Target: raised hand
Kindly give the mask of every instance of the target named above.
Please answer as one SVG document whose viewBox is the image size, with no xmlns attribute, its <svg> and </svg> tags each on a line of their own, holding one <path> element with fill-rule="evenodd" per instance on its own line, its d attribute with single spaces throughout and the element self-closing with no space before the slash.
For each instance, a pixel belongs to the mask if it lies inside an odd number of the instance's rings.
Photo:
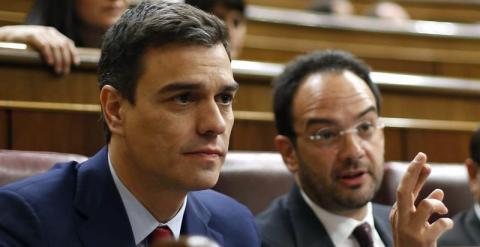
<svg viewBox="0 0 480 247">
<path fill-rule="evenodd" d="M 431 170 L 430 166 L 426 164 L 427 156 L 422 153 L 418 153 L 414 160 L 410 164 L 397 189 L 397 200 L 392 209 L 390 216 L 394 240 L 394 246 L 399 247 L 409 247 L 413 246 L 420 247 L 435 247 L 437 239 L 446 231 L 453 227 L 453 221 L 448 218 L 441 218 L 430 224 L 428 220 L 433 213 L 445 214 L 449 211 L 442 201 L 444 196 L 443 190 L 436 189 L 416 206 L 414 204 Z"/>
</svg>

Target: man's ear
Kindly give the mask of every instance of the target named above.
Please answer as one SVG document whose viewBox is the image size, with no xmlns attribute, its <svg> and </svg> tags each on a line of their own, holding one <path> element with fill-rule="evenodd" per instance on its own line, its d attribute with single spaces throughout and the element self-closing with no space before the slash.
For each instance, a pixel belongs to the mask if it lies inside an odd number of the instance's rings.
<svg viewBox="0 0 480 247">
<path fill-rule="evenodd" d="M 466 167 L 468 172 L 470 189 L 472 192 L 472 193 L 476 194 L 476 193 L 480 188 L 478 188 L 478 181 L 477 183 L 478 177 L 477 178 L 478 170 L 478 164 L 470 158 L 468 158 L 465 162 Z"/>
<path fill-rule="evenodd" d="M 100 94 L 100 101 L 104 120 L 108 126 L 109 129 L 112 134 L 114 133 L 118 135 L 123 135 L 124 115 L 122 106 L 124 99 L 116 89 L 110 85 L 106 85 L 102 87 Z"/>
<path fill-rule="evenodd" d="M 288 137 L 281 135 L 277 135 L 275 138 L 275 145 L 277 149 L 280 153 L 284 162 L 291 173 L 294 174 L 298 171 L 299 167 L 299 162 L 297 156 L 296 150 L 294 145 Z"/>
</svg>

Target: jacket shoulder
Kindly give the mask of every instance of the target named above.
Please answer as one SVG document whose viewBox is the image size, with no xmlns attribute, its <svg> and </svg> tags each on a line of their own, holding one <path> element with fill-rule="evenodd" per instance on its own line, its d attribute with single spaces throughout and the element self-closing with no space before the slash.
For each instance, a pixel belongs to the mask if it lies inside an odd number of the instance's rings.
<svg viewBox="0 0 480 247">
<path fill-rule="evenodd" d="M 46 239 L 47 231 L 56 229 L 59 227 L 67 228 L 67 226 L 58 226 L 54 219 L 59 219 L 66 218 L 73 210 L 73 202 L 74 186 L 76 162 L 57 164 L 56 166 L 46 173 L 6 185 L 0 188 L 0 230 L 0 246 L 17 246 L 18 242 L 30 243 L 34 246 L 44 246 Z"/>
<path fill-rule="evenodd" d="M 288 209 L 287 203 L 288 199 L 288 195 L 284 195 L 274 200 L 266 210 L 257 215 L 256 220 L 257 225 L 258 225 L 262 240 L 262 246 L 266 247 L 267 246 L 294 246 L 295 244 L 293 233 L 295 232 L 291 221 L 290 213 Z"/>
<path fill-rule="evenodd" d="M 259 234 L 252 214 L 247 207 L 228 196 L 213 190 L 203 190 L 189 193 L 189 201 L 192 199 L 207 209 L 211 216 L 209 226 L 222 234 L 224 238 L 226 246 L 242 246 L 242 242 L 246 246 L 260 246 Z"/>
</svg>

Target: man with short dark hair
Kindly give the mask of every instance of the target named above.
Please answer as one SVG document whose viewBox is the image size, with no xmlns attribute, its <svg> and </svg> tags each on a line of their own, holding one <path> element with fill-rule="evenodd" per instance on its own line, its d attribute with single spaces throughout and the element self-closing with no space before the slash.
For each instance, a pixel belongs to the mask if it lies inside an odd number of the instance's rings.
<svg viewBox="0 0 480 247">
<path fill-rule="evenodd" d="M 231 70 L 225 27 L 219 19 L 185 4 L 177 4 L 145 1 L 124 14 L 106 34 L 99 63 L 100 99 L 106 129 L 107 145 L 89 160 L 80 164 L 74 162 L 58 165 L 47 173 L 0 188 L 0 246 L 153 246 L 158 238 L 169 237 L 178 238 L 180 234 L 205 236 L 214 240 L 222 246 L 259 246 L 260 242 L 253 217 L 247 208 L 228 197 L 208 189 L 215 185 L 228 148 L 230 134 L 233 124 L 232 101 L 238 87 Z"/>
<path fill-rule="evenodd" d="M 185 0 L 185 3 L 192 5 L 207 12 L 215 15 L 224 21 L 227 27 L 229 34 L 229 41 L 231 52 L 232 58 L 237 58 L 241 52 L 243 45 L 246 32 L 245 5 L 244 0 Z"/>
<path fill-rule="evenodd" d="M 409 176 L 402 180 L 399 192 L 401 198 L 392 213 L 394 239 L 389 221 L 389 207 L 371 203 L 372 199 L 379 188 L 383 177 L 384 145 L 383 123 L 379 116 L 381 101 L 379 90 L 370 78 L 368 67 L 348 53 L 339 51 L 326 51 L 313 53 L 301 56 L 287 65 L 283 72 L 274 82 L 274 102 L 273 106 L 278 134 L 275 139 L 275 143 L 287 167 L 294 176 L 296 182 L 290 193 L 274 201 L 267 210 L 257 216 L 257 220 L 262 236 L 263 246 L 282 247 L 335 246 L 370 246 L 419 246 L 437 239 L 428 230 L 412 234 L 407 227 L 425 227 L 425 220 L 410 222 L 405 219 L 421 219 L 425 215 L 434 212 L 445 213 L 443 204 L 434 209 L 428 204 L 421 204 L 421 210 L 416 211 L 412 201 L 405 200 L 403 195 L 414 195 L 415 190 L 422 187 L 425 177 L 429 170 L 423 167 L 426 160 L 424 154 L 419 154 L 416 161 L 412 163 Z M 408 217 L 397 220 L 399 213 Z"/>
<path fill-rule="evenodd" d="M 469 186 L 475 202 L 474 206 L 468 210 L 459 213 L 453 217 L 454 223 L 454 228 L 450 231 L 447 232 L 440 238 L 439 243 L 440 246 L 476 246 L 480 245 L 480 204 L 479 206 L 480 198 L 480 171 L 479 167 L 480 163 L 480 129 L 477 129 L 471 137 L 469 146 L 470 156 L 465 162 L 469 177 Z"/>
</svg>

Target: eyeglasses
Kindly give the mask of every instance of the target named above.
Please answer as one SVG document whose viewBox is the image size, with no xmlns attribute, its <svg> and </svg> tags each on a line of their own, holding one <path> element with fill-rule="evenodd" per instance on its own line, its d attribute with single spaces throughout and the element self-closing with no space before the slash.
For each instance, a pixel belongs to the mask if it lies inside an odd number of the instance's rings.
<svg viewBox="0 0 480 247">
<path fill-rule="evenodd" d="M 369 140 L 377 133 L 379 129 L 383 129 L 385 126 L 384 122 L 380 120 L 375 121 L 366 121 L 360 122 L 350 128 L 346 129 L 341 129 L 337 127 L 327 127 L 316 130 L 309 132 L 308 139 L 315 142 L 322 146 L 331 146 L 339 143 L 341 137 L 347 134 L 353 134 L 357 135 L 360 139 L 365 140 Z"/>
</svg>

